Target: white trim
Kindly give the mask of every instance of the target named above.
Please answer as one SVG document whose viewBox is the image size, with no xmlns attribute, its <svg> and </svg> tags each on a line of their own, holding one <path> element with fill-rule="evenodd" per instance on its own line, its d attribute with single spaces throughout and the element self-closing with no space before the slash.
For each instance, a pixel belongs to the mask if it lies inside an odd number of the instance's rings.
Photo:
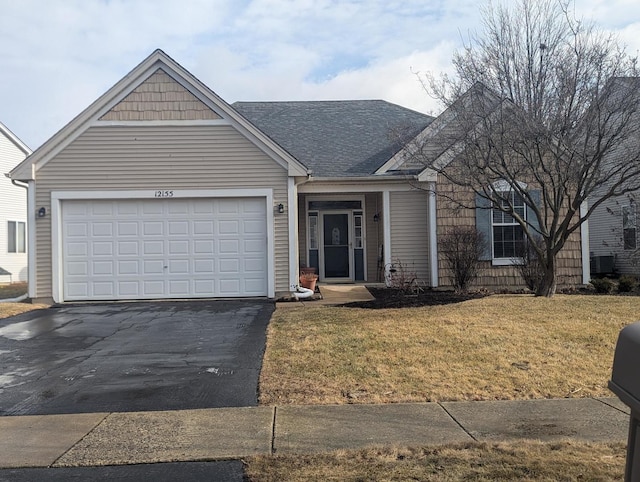
<svg viewBox="0 0 640 482">
<path fill-rule="evenodd" d="M 37 284 L 36 275 L 36 207 L 35 184 L 35 181 L 29 181 L 27 189 L 27 228 L 28 244 L 27 248 L 28 270 L 28 297 L 32 299 L 36 297 L 36 288 Z"/>
<path fill-rule="evenodd" d="M 588 219 L 582 223 L 580 228 L 581 236 L 581 243 L 582 273 L 582 278 L 583 284 L 587 284 L 591 281 L 590 264 L 589 230 Z M 580 206 L 580 216 L 585 217 L 588 211 L 588 205 L 585 200 Z"/>
<path fill-rule="evenodd" d="M 154 195 L 158 191 L 168 191 L 164 189 L 157 190 L 133 190 L 129 191 L 125 190 L 85 191 L 51 191 L 51 199 L 119 199 L 123 198 L 138 199 L 150 199 L 161 198 Z M 174 194 L 163 198 L 189 198 L 212 197 L 216 198 L 225 197 L 262 197 L 273 196 L 272 189 L 216 189 L 214 190 L 169 190 Z M 266 207 L 268 211 L 273 202 Z"/>
<path fill-rule="evenodd" d="M 77 200 L 138 199 L 207 198 L 223 198 L 227 197 L 238 198 L 245 197 L 265 199 L 267 230 L 267 295 L 270 299 L 275 297 L 275 252 L 274 229 L 274 198 L 272 189 L 226 189 L 222 190 L 176 190 L 171 197 L 155 197 L 155 191 L 144 190 L 140 191 L 51 191 L 51 238 L 52 260 L 52 295 L 54 302 L 59 303 L 64 302 L 62 259 L 62 200 Z"/>
<path fill-rule="evenodd" d="M 348 184 L 350 183 L 340 184 L 340 179 L 337 178 L 331 183 L 322 184 L 313 182 L 306 183 L 298 189 L 301 194 L 323 194 L 346 193 L 361 193 L 372 192 L 395 191 L 409 191 L 416 190 L 404 179 L 399 179 L 397 183 L 376 183 L 371 181 L 370 178 L 364 178 L 358 183 Z"/>
<path fill-rule="evenodd" d="M 437 217 L 436 194 L 435 190 L 436 188 L 435 182 L 431 182 L 428 193 L 428 204 L 429 244 L 430 283 L 432 288 L 439 287 L 438 253 L 437 238 Z"/>
<path fill-rule="evenodd" d="M 338 281 L 353 282 L 356 276 L 355 269 L 355 247 L 354 243 L 355 235 L 354 216 L 353 211 L 361 211 L 363 219 L 362 233 L 363 247 L 363 261 L 364 267 L 363 274 L 365 281 L 367 278 L 367 254 L 366 231 L 366 197 L 363 193 L 347 194 L 320 193 L 317 195 L 309 195 L 305 197 L 305 222 L 306 250 L 305 257 L 307 265 L 309 265 L 310 226 L 309 225 L 309 203 L 315 201 L 358 201 L 362 204 L 360 208 L 348 209 L 340 209 L 334 210 L 328 209 L 312 210 L 318 213 L 318 263 L 319 267 L 318 274 L 321 281 L 324 281 L 324 254 L 323 233 L 323 217 L 324 213 L 334 214 L 343 213 L 349 213 L 348 221 L 349 223 L 349 240 L 350 278 L 330 278 L 329 281 Z"/>
<path fill-rule="evenodd" d="M 58 198 L 54 197 L 52 192 L 51 207 L 51 237 L 52 271 L 51 275 L 52 281 L 52 297 L 55 303 L 60 303 L 64 301 L 63 294 L 63 288 L 64 284 L 63 279 L 63 273 L 61 268 L 62 256 L 62 249 L 63 241 L 61 237 L 63 232 L 61 222 L 62 224 L 61 202 L 63 198 Z"/>
<path fill-rule="evenodd" d="M 391 226 L 390 203 L 390 190 L 385 190 L 382 192 L 383 196 L 383 234 L 384 266 L 383 271 L 385 280 L 388 278 L 387 273 L 392 261 L 391 252 Z"/>
<path fill-rule="evenodd" d="M 0 121 L 0 132 L 4 134 L 6 138 L 16 146 L 20 150 L 26 155 L 24 156 L 29 156 L 32 152 L 30 148 L 25 144 L 6 126 Z"/>
<path fill-rule="evenodd" d="M 132 121 L 109 121 L 95 120 L 89 123 L 89 127 L 113 127 L 122 126 L 145 127 L 170 126 L 227 126 L 232 124 L 228 119 L 209 119 L 207 120 L 152 120 L 142 121 L 138 120 Z"/>
<path fill-rule="evenodd" d="M 299 270 L 298 261 L 299 244 L 298 243 L 298 214 L 297 191 L 297 186 L 293 177 L 288 177 L 288 205 L 287 207 L 288 221 L 289 255 L 289 288 L 292 292 L 299 285 L 298 274 Z"/>
<path fill-rule="evenodd" d="M 511 258 L 493 258 L 492 261 L 492 265 L 495 266 L 508 266 L 517 265 L 522 263 L 522 258 L 513 257 Z"/>
</svg>

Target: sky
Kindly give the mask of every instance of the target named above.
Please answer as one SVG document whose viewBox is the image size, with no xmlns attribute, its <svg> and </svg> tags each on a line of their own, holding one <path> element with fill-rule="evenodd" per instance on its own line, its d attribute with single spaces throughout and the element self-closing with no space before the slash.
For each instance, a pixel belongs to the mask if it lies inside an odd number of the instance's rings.
<svg viewBox="0 0 640 482">
<path fill-rule="evenodd" d="M 0 0 L 0 121 L 32 149 L 37 148 L 159 47 L 229 103 L 247 101 L 382 99 L 428 114 L 438 114 L 442 107 L 423 90 L 416 74 L 450 72 L 452 55 L 470 35 L 481 31 L 480 0 Z M 594 20 L 603 29 L 614 33 L 634 56 L 640 49 L 640 5 L 637 0 L 575 0 L 576 16 Z"/>
</svg>

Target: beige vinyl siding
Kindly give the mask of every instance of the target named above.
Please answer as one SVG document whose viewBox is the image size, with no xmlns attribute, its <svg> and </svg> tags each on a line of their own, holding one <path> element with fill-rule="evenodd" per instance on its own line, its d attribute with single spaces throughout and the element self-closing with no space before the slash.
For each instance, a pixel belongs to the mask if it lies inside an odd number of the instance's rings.
<svg viewBox="0 0 640 482">
<path fill-rule="evenodd" d="M 367 193 L 365 196 L 365 208 L 366 244 L 367 282 L 382 282 L 384 280 L 378 276 L 379 267 L 378 258 L 383 241 L 382 198 L 381 193 Z M 373 218 L 377 212 L 380 220 L 376 223 Z"/>
<path fill-rule="evenodd" d="M 391 258 L 393 263 L 401 262 L 405 269 L 416 273 L 418 279 L 428 283 L 430 276 L 429 270 L 428 221 L 428 194 L 424 191 L 409 191 L 405 192 L 390 192 Z"/>
<path fill-rule="evenodd" d="M 160 68 L 99 120 L 106 121 L 136 121 L 159 120 L 202 120 L 221 119 L 218 115 L 162 70 Z"/>
<path fill-rule="evenodd" d="M 0 131 L 0 254 L 0 267 L 12 273 L 11 277 L 0 276 L 0 282 L 19 281 L 27 281 L 28 276 L 27 269 L 27 253 L 8 253 L 8 221 L 27 222 L 27 189 L 16 186 L 3 174 L 9 172 L 26 157 L 25 153 Z"/>
<path fill-rule="evenodd" d="M 230 126 L 111 126 L 90 128 L 37 172 L 36 207 L 45 207 L 50 214 L 51 191 L 70 190 L 102 192 L 112 190 L 244 189 L 261 188 L 273 189 L 275 206 L 280 203 L 287 204 L 287 171 Z M 51 297 L 52 284 L 51 277 L 51 218 L 49 214 L 45 218 L 37 219 L 37 294 L 38 298 Z M 275 291 L 288 291 L 288 226 L 287 215 L 274 215 Z"/>
</svg>

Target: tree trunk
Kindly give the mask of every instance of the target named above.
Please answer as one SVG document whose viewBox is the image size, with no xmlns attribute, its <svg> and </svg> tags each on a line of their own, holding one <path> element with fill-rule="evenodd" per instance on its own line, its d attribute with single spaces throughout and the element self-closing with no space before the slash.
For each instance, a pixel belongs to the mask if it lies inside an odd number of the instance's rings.
<svg viewBox="0 0 640 482">
<path fill-rule="evenodd" d="M 545 267 L 545 271 L 544 276 L 534 296 L 539 296 L 552 297 L 556 292 L 557 285 L 556 274 L 556 261 L 554 256 L 548 256 L 548 260 Z"/>
</svg>

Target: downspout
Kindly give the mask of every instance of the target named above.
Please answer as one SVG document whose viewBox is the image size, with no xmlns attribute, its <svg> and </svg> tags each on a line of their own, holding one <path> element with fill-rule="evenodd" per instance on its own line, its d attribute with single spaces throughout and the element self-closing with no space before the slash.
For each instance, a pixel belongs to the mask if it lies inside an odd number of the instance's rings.
<svg viewBox="0 0 640 482">
<path fill-rule="evenodd" d="M 30 181 L 27 183 L 17 180 L 11 179 L 12 184 L 18 187 L 21 187 L 27 190 L 27 245 L 28 291 L 27 296 L 32 299 L 35 298 L 35 219 L 35 200 L 34 181 Z M 9 174 L 5 174 L 6 177 L 10 178 Z"/>
<path fill-rule="evenodd" d="M 589 230 L 588 219 L 582 223 L 580 228 L 581 234 L 581 243 L 582 277 L 582 283 L 585 285 L 591 281 L 590 264 Z M 586 201 L 580 205 L 580 216 L 585 217 L 588 211 L 588 205 Z"/>
</svg>

